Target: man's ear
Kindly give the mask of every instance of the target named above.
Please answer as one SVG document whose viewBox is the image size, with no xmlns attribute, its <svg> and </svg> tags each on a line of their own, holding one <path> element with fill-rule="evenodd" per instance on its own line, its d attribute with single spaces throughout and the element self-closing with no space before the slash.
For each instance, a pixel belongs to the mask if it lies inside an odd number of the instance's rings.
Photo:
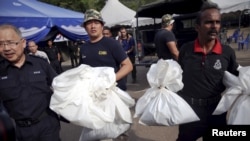
<svg viewBox="0 0 250 141">
<path fill-rule="evenodd" d="M 200 29 L 200 27 L 197 23 L 195 26 L 195 30 L 198 32 Z"/>
<path fill-rule="evenodd" d="M 22 44 L 23 48 L 26 48 L 26 39 L 22 39 Z"/>
</svg>

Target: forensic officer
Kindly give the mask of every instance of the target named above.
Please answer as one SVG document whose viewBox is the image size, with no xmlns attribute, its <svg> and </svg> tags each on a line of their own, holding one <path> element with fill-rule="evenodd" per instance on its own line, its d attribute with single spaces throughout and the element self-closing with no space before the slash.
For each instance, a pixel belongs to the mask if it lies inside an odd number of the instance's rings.
<svg viewBox="0 0 250 141">
<path fill-rule="evenodd" d="M 93 67 L 102 67 L 100 66 L 110 67 L 114 68 L 114 70 L 116 74 L 116 80 L 118 84 L 117 85 L 120 89 L 125 90 L 127 89 L 126 84 L 126 82 L 124 78 L 125 77 L 132 71 L 133 67 L 131 62 L 128 57 L 125 53 L 121 46 L 121 44 L 114 39 L 113 39 L 109 37 L 104 37 L 103 34 L 103 27 L 105 22 L 104 22 L 102 17 L 101 16 L 100 12 L 97 11 L 93 9 L 90 9 L 85 12 L 84 22 L 83 25 L 90 38 L 90 40 L 83 45 L 80 49 L 80 64 L 85 64 L 89 65 Z"/>
<path fill-rule="evenodd" d="M 0 25 L 0 51 L 1 55 L 4 59 L 0 61 L 0 100 L 2 100 L 5 107 L 10 116 L 14 119 L 16 126 L 17 141 L 60 141 L 59 135 L 60 127 L 60 123 L 56 114 L 49 109 L 49 104 L 52 93 L 51 84 L 53 79 L 57 74 L 46 60 L 40 57 L 27 55 L 23 52 L 26 46 L 26 40 L 21 36 L 21 32 L 15 27 L 11 25 L 3 24 L 5 25 Z"/>
</svg>

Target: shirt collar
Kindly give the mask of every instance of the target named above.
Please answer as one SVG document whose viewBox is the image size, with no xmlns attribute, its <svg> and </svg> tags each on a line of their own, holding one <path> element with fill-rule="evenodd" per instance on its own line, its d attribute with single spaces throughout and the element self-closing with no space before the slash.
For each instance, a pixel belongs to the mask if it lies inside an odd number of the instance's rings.
<svg viewBox="0 0 250 141">
<path fill-rule="evenodd" d="M 28 63 L 32 64 L 32 60 L 31 62 L 32 58 L 28 55 L 26 53 L 25 57 L 26 55 L 25 62 L 23 63 Z M 8 60 L 4 59 L 5 60 L 1 60 L 5 63 L 3 65 L 5 69 L 6 67 L 7 69 L 7 67 L 12 65 Z"/>
<path fill-rule="evenodd" d="M 212 52 L 218 54 L 222 54 L 222 47 L 219 41 L 218 40 L 217 38 L 215 41 L 215 44 L 212 50 Z M 194 48 L 194 52 L 199 52 L 203 53 L 203 49 L 200 44 L 198 40 L 198 37 L 195 41 Z"/>
</svg>

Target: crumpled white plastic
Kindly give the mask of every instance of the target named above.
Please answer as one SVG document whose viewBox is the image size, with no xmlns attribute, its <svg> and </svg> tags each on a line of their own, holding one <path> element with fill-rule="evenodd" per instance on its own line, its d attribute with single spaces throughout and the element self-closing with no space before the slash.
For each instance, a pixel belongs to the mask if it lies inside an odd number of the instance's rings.
<svg viewBox="0 0 250 141">
<path fill-rule="evenodd" d="M 227 71 L 225 71 L 223 82 L 226 87 L 225 91 L 222 94 L 222 98 L 213 113 L 215 115 L 221 114 L 229 110 L 229 114 L 227 124 L 232 125 L 250 125 L 250 109 L 249 111 L 250 103 L 250 66 L 242 66 L 238 69 L 239 71 L 239 75 L 238 77 L 234 75 Z"/>
<path fill-rule="evenodd" d="M 135 104 L 134 99 L 131 98 L 129 94 L 116 87 L 116 77 L 113 68 L 109 67 L 92 67 L 83 64 L 78 67 L 68 70 L 55 77 L 52 83 L 52 85 L 54 92 L 51 98 L 50 104 L 50 108 L 58 114 L 64 117 L 72 123 L 76 125 L 82 126 L 91 129 L 99 129 L 103 128 L 107 124 L 115 122 L 115 119 L 119 119 L 123 123 L 132 123 L 132 117 L 129 108 Z"/>
<path fill-rule="evenodd" d="M 118 137 L 120 135 L 126 131 L 130 128 L 130 124 L 126 123 L 108 123 L 110 124 L 106 124 L 103 128 L 99 129 L 95 129 L 83 128 L 80 136 L 79 141 L 95 141 L 105 139 L 114 139 Z"/>
<path fill-rule="evenodd" d="M 160 59 L 156 64 L 152 64 L 147 74 L 147 79 L 150 85 L 150 87 L 145 93 L 142 97 L 140 97 L 136 104 L 134 117 L 139 117 L 139 123 L 145 125 L 163 125 L 170 126 L 200 120 L 196 114 L 186 101 L 175 93 L 183 88 L 182 77 L 182 69 L 176 61 L 172 60 L 164 60 Z"/>
</svg>

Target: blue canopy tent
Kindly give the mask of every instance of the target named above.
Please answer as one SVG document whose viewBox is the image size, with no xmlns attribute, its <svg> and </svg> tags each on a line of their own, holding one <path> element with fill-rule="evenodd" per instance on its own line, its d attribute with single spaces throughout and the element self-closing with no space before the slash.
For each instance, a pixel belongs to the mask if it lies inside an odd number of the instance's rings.
<svg viewBox="0 0 250 141">
<path fill-rule="evenodd" d="M 79 40 L 88 40 L 88 36 L 84 28 L 81 27 L 84 18 L 84 14 L 82 13 L 69 10 L 51 5 L 35 0 L 0 0 L 0 24 L 8 23 L 17 26 L 21 31 L 23 36 L 28 40 L 33 40 L 37 42 L 41 41 L 45 41 L 49 39 L 53 38 L 59 33 L 69 39 L 74 41 Z"/>
</svg>

